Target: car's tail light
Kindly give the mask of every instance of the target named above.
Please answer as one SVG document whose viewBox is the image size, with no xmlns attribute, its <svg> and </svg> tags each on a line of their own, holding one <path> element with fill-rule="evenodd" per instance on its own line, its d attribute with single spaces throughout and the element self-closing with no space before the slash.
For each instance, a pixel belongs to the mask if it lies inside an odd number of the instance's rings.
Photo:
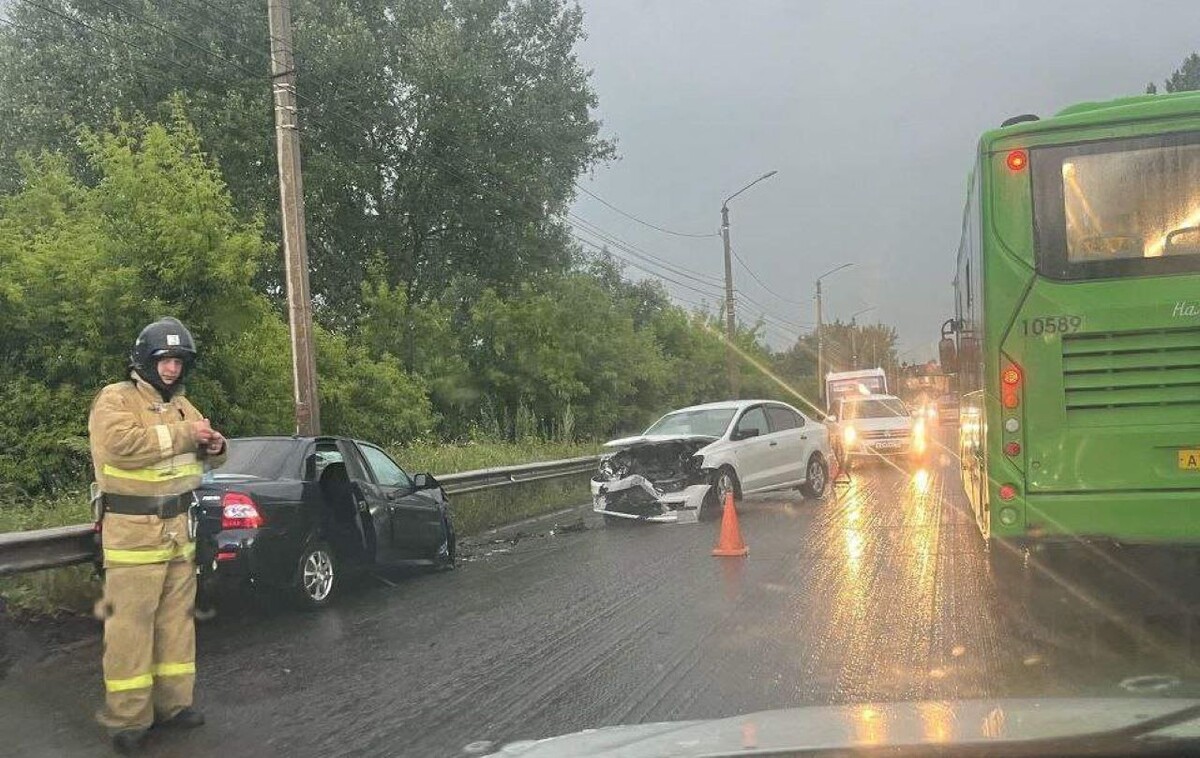
<svg viewBox="0 0 1200 758">
<path fill-rule="evenodd" d="M 1020 393 L 1023 377 L 1020 368 L 1014 364 L 1010 364 L 1001 370 L 1001 397 L 1004 408 L 1012 410 L 1017 408 L 1020 404 Z"/>
<path fill-rule="evenodd" d="M 228 492 L 223 495 L 221 503 L 222 509 L 221 530 L 242 529 L 253 529 L 261 527 L 264 523 L 263 517 L 253 499 L 247 494 L 236 492 Z"/>
</svg>

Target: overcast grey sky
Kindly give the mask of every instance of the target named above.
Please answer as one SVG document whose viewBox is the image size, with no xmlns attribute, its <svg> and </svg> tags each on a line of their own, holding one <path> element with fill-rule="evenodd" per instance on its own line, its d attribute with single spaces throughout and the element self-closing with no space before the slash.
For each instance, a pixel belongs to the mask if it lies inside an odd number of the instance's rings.
<svg viewBox="0 0 1200 758">
<path fill-rule="evenodd" d="M 906 360 L 931 358 L 938 325 L 951 314 L 950 287 L 968 170 L 979 133 L 1020 112 L 1047 115 L 1072 103 L 1141 93 L 1149 80 L 1160 83 L 1200 46 L 1200 4 L 1194 0 L 1147 2 L 1028 0 L 921 3 L 795 0 L 581 0 L 589 38 L 579 49 L 583 64 L 592 68 L 605 135 L 617 138 L 621 159 L 600 169 L 580 185 L 647 222 L 685 232 L 716 232 L 722 198 L 771 168 L 780 172 L 730 203 L 733 247 L 776 296 L 769 293 L 734 261 L 739 317 L 753 319 L 765 310 L 773 321 L 770 343 L 781 347 L 798 330 L 781 322 L 809 328 L 814 321 L 813 278 L 845 260 L 857 265 L 825 280 L 826 318 L 846 318 L 861 308 L 878 307 L 864 317 L 896 325 Z M 720 239 L 681 239 L 642 227 L 582 194 L 574 213 L 652 255 L 715 279 L 724 278 Z M 669 291 L 685 300 L 714 302 L 718 299 L 670 284 Z M 667 274 L 702 291 L 707 285 Z"/>
</svg>

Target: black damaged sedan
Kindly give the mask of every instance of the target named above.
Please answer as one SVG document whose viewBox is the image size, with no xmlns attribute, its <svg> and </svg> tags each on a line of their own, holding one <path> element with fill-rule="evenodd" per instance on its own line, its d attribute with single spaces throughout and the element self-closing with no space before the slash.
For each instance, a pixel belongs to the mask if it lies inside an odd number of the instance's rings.
<svg viewBox="0 0 1200 758">
<path fill-rule="evenodd" d="M 446 493 L 430 474 L 408 475 L 382 448 L 360 441 L 335 437 L 257 437 L 230 440 L 227 463 L 206 476 L 197 494 L 200 506 L 197 533 L 197 558 L 202 586 L 211 591 L 219 584 L 235 583 L 282 589 L 304 607 L 322 607 L 338 594 L 348 573 L 381 564 L 418 561 L 441 569 L 455 566 L 456 543 Z"/>
</svg>

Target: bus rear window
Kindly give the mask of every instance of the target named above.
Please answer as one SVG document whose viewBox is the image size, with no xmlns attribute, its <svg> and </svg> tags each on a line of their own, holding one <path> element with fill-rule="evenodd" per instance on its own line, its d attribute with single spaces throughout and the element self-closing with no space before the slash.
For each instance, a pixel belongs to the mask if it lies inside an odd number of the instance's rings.
<svg viewBox="0 0 1200 758">
<path fill-rule="evenodd" d="M 1200 270 L 1200 134 L 1119 140 L 1033 150 L 1035 209 L 1038 231 L 1039 271 L 1055 278 L 1079 279 L 1162 274 Z"/>
</svg>

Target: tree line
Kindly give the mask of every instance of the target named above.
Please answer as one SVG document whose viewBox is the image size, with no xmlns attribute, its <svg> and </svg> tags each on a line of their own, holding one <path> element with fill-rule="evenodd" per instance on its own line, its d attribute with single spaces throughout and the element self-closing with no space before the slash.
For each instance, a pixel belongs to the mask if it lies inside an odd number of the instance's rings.
<svg viewBox="0 0 1200 758">
<path fill-rule="evenodd" d="M 639 428 L 669 408 L 729 397 L 719 310 L 688 310 L 673 303 L 660 281 L 630 279 L 616 255 L 583 251 L 572 236 L 568 213 L 580 177 L 617 155 L 594 115 L 598 100 L 574 50 L 584 33 L 582 12 L 564 0 L 297 0 L 294 17 L 320 399 L 325 430 L 390 443 L 418 439 L 598 438 Z M 227 434 L 289 433 L 293 428 L 265 8 L 226 0 L 16 0 L 0 27 L 0 233 L 0 479 L 31 494 L 74 486 L 87 478 L 86 411 L 97 388 L 124 377 L 130 343 L 143 324 L 161 315 L 176 315 L 193 329 L 203 353 L 187 390 Z M 743 324 L 736 337 L 742 394 L 801 401 L 816 395 L 812 337 L 779 354 L 766 345 L 761 324 Z M 853 342 L 863 360 L 894 361 L 895 332 L 887 328 L 834 325 L 825 338 L 835 366 Z"/>
</svg>

